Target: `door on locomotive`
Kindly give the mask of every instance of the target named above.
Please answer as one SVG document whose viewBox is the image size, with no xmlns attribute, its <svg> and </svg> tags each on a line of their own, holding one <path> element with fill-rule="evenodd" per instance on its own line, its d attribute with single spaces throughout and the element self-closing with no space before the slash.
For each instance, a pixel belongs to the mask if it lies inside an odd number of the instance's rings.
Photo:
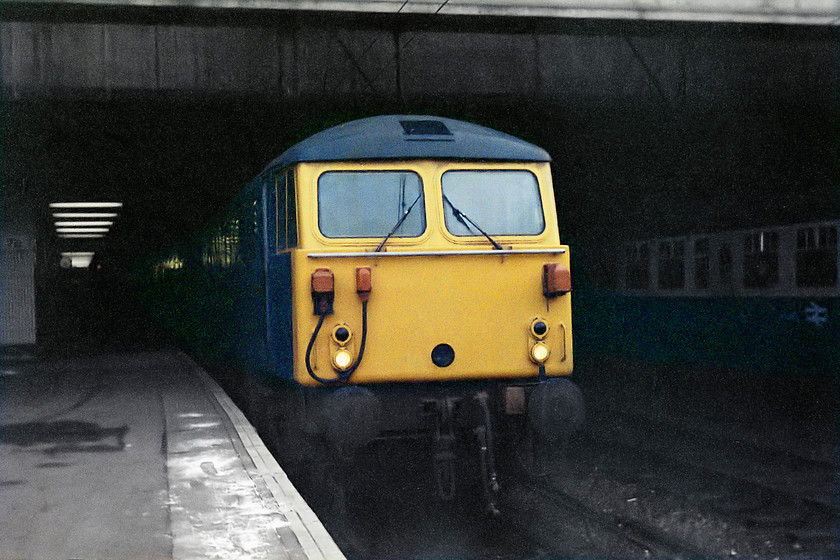
<svg viewBox="0 0 840 560">
<path fill-rule="evenodd" d="M 578 390 L 567 378 L 572 372 L 571 288 L 568 247 L 560 244 L 548 153 L 512 136 L 463 122 L 433 117 L 386 116 L 356 121 L 320 133 L 291 148 L 269 167 L 267 185 L 275 201 L 266 209 L 269 228 L 266 309 L 276 372 L 303 388 L 312 423 L 337 447 L 358 447 L 384 430 L 392 433 L 429 429 L 444 436 L 464 424 L 492 442 L 492 424 L 521 420 L 549 444 L 580 426 L 584 407 Z"/>
</svg>

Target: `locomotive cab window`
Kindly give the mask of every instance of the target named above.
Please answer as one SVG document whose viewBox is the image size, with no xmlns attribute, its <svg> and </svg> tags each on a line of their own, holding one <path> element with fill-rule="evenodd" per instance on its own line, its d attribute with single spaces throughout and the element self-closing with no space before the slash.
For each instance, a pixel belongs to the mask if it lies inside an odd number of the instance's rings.
<svg viewBox="0 0 840 560">
<path fill-rule="evenodd" d="M 520 170 L 495 170 L 465 171 L 448 171 L 442 175 L 442 186 L 445 224 L 448 231 L 457 236 L 477 236 L 482 235 L 478 228 L 491 235 L 539 235 L 545 230 L 545 222 L 537 178 L 532 172 Z"/>
<path fill-rule="evenodd" d="M 426 222 L 422 181 L 417 173 L 406 171 L 330 171 L 322 174 L 318 180 L 318 220 L 321 233 L 328 238 L 342 238 L 385 237 L 396 227 L 401 218 L 405 218 L 391 237 L 418 237 L 426 230 Z"/>
</svg>

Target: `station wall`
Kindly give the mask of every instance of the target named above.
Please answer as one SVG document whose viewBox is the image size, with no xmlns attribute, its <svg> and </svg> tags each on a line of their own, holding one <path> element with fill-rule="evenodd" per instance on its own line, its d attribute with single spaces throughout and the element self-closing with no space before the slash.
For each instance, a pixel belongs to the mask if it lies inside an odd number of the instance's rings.
<svg viewBox="0 0 840 560">
<path fill-rule="evenodd" d="M 0 232 L 0 295 L 0 346 L 13 345 L 31 345 L 36 343 L 35 271 L 35 241 L 33 236 L 23 233 Z"/>
</svg>

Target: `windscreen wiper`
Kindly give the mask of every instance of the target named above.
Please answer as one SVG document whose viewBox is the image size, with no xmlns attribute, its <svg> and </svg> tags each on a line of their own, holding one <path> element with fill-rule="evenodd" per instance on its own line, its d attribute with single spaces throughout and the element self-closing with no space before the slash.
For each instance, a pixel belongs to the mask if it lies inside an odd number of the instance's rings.
<svg viewBox="0 0 840 560">
<path fill-rule="evenodd" d="M 391 230 L 387 235 L 376 248 L 374 252 L 379 252 L 390 238 L 399 228 L 408 216 L 422 196 L 422 190 L 421 192 L 408 208 L 407 208 L 403 214 Z"/>
<path fill-rule="evenodd" d="M 488 239 L 493 246 L 495 250 L 503 250 L 502 246 L 500 245 L 492 238 L 472 220 L 465 214 L 453 205 L 451 201 L 447 198 L 445 194 L 442 194 L 443 200 L 449 204 L 456 219 L 469 229 L 470 229 L 470 224 L 485 237 Z"/>
</svg>

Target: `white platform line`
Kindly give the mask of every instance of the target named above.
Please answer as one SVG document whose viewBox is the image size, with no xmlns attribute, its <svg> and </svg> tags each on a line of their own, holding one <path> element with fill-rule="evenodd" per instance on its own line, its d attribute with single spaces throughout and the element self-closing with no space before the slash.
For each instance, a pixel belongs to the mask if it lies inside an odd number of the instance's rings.
<svg viewBox="0 0 840 560">
<path fill-rule="evenodd" d="M 269 490 L 285 515 L 308 558 L 312 560 L 345 560 L 345 557 L 314 512 L 295 488 L 273 456 L 265 446 L 255 429 L 241 411 L 215 381 L 200 367 L 184 355 L 190 361 L 193 370 L 213 395 L 229 417 L 246 450 Z"/>
</svg>

